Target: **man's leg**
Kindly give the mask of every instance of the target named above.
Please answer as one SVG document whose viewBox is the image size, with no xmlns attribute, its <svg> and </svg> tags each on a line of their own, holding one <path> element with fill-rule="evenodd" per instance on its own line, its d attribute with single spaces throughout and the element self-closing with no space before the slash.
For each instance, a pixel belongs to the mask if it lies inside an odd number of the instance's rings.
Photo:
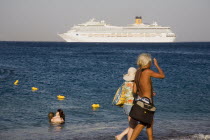
<svg viewBox="0 0 210 140">
<path fill-rule="evenodd" d="M 145 126 L 141 124 L 138 124 L 135 128 L 133 132 L 130 140 L 136 140 L 136 139 L 139 135 Z"/>
<path fill-rule="evenodd" d="M 153 140 L 153 126 L 154 120 L 151 125 L 152 126 L 147 127 L 146 130 L 148 138 L 148 140 Z"/>
</svg>

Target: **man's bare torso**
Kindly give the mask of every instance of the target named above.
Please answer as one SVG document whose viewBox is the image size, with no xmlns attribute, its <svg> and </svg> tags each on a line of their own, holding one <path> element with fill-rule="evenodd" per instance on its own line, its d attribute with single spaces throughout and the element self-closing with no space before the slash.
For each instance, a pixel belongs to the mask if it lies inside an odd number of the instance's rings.
<svg viewBox="0 0 210 140">
<path fill-rule="evenodd" d="M 151 91 L 152 92 L 151 78 L 148 73 L 149 69 L 144 70 L 141 74 L 140 83 L 141 92 L 140 93 L 140 97 L 144 97 L 153 98 L 151 97 L 152 95 Z"/>
</svg>

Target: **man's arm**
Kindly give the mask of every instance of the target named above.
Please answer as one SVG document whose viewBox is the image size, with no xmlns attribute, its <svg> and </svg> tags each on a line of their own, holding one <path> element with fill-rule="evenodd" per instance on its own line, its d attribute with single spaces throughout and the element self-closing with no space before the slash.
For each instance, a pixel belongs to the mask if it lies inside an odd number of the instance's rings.
<svg viewBox="0 0 210 140">
<path fill-rule="evenodd" d="M 158 73 L 151 70 L 150 71 L 150 76 L 156 78 L 160 78 L 161 79 L 165 78 L 165 75 L 161 68 L 160 68 L 156 59 L 154 57 L 154 64 L 158 70 Z"/>
<path fill-rule="evenodd" d="M 136 94 L 137 93 L 137 89 L 135 81 L 133 84 L 133 91 L 132 92 Z"/>
</svg>

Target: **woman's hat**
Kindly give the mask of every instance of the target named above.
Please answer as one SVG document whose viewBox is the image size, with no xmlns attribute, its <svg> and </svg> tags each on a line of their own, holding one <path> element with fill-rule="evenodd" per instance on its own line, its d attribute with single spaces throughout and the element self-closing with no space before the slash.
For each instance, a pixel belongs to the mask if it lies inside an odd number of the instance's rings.
<svg viewBox="0 0 210 140">
<path fill-rule="evenodd" d="M 135 69 L 137 68 L 131 67 L 128 69 L 128 73 L 123 76 L 123 79 L 126 81 L 133 81 L 135 78 L 135 74 L 137 70 Z"/>
</svg>

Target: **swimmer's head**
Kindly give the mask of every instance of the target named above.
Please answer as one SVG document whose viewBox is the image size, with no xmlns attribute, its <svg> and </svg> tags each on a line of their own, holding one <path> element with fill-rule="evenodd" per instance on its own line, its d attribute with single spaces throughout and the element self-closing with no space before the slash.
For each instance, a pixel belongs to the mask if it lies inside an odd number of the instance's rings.
<svg viewBox="0 0 210 140">
<path fill-rule="evenodd" d="M 52 118 L 53 118 L 55 114 L 52 112 L 51 111 L 48 115 L 49 122 L 50 122 Z"/>
<path fill-rule="evenodd" d="M 62 109 L 58 109 L 57 111 L 59 114 L 62 119 L 63 117 L 64 122 L 65 120 L 65 115 Z"/>
<path fill-rule="evenodd" d="M 147 66 L 148 64 L 151 65 L 152 60 L 151 55 L 146 53 L 143 53 L 138 56 L 137 65 L 139 65 L 141 67 Z"/>
</svg>

